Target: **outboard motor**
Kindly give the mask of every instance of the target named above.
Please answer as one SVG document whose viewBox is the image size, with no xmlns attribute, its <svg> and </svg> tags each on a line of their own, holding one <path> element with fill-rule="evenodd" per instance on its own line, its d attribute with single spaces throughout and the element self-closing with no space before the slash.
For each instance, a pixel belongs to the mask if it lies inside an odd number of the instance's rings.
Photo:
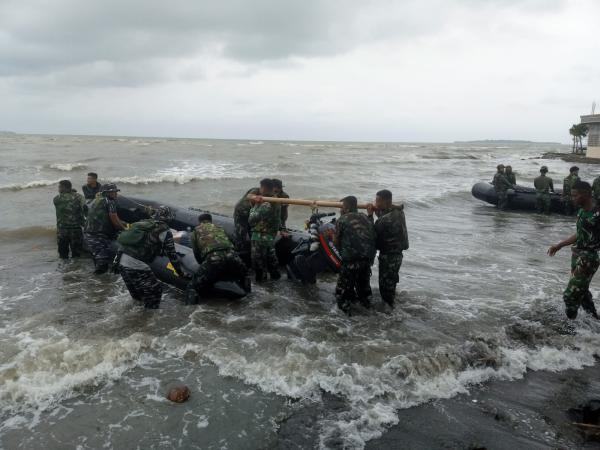
<svg viewBox="0 0 600 450">
<path fill-rule="evenodd" d="M 292 252 L 292 260 L 287 266 L 287 270 L 289 278 L 300 281 L 304 284 L 315 284 L 317 275 L 322 272 L 327 271 L 338 272 L 341 265 L 341 258 L 330 237 L 331 233 L 335 230 L 335 219 L 328 222 L 322 221 L 326 217 L 335 216 L 335 213 L 314 213 L 307 222 L 307 227 L 310 237 L 300 242 Z"/>
</svg>

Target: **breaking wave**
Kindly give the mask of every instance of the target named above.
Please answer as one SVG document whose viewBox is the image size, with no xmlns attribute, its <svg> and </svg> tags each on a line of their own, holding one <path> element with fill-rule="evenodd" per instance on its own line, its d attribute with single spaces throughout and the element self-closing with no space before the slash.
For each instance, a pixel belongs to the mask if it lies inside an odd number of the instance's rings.
<svg viewBox="0 0 600 450">
<path fill-rule="evenodd" d="M 60 171 L 72 171 L 80 169 L 86 169 L 88 165 L 81 163 L 55 163 L 48 166 L 50 169 L 54 169 Z"/>
<path fill-rule="evenodd" d="M 19 191 L 27 189 L 39 188 L 57 185 L 61 179 L 54 180 L 36 180 L 24 183 L 16 183 L 5 185 L 0 185 L 0 191 Z"/>
</svg>

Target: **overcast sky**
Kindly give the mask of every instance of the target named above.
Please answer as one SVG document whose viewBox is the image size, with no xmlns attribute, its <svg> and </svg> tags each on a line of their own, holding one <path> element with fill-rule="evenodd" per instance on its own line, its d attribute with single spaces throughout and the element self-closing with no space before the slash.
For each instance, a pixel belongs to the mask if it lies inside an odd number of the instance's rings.
<svg viewBox="0 0 600 450">
<path fill-rule="evenodd" d="M 600 0 L 179 0 L 0 0 L 0 130 L 47 133 L 270 139 L 441 141 L 477 139 L 525 139 L 567 142 L 569 126 L 590 111 L 593 99 L 600 101 Z"/>
</svg>

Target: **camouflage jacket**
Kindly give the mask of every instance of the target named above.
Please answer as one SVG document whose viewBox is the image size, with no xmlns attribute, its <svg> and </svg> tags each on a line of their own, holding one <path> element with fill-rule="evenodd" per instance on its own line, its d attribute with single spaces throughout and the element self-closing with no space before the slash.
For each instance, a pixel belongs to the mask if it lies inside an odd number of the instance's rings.
<svg viewBox="0 0 600 450">
<path fill-rule="evenodd" d="M 341 256 L 343 262 L 350 262 L 362 260 L 368 260 L 372 263 L 376 253 L 376 235 L 374 225 L 365 214 L 354 211 L 341 215 L 336 224 L 336 237 L 335 241 Z"/>
<path fill-rule="evenodd" d="M 548 177 L 545 175 L 541 175 L 534 179 L 534 186 L 537 192 L 540 193 L 547 193 L 551 191 L 553 192 L 554 191 L 552 178 Z"/>
<path fill-rule="evenodd" d="M 61 193 L 54 197 L 53 201 L 56 210 L 57 228 L 60 229 L 75 229 L 83 227 L 84 219 L 83 212 L 84 200 L 83 196 L 74 191 L 73 192 Z"/>
<path fill-rule="evenodd" d="M 509 173 L 511 174 L 505 174 L 505 176 L 511 185 L 516 185 L 516 176 L 514 172 Z"/>
<path fill-rule="evenodd" d="M 494 185 L 496 192 L 505 192 L 509 189 L 513 187 L 512 185 L 507 178 L 504 173 L 497 172 L 494 177 L 493 180 L 492 184 Z"/>
<path fill-rule="evenodd" d="M 85 233 L 102 234 L 112 238 L 115 234 L 115 230 L 109 216 L 109 214 L 117 213 L 116 201 L 102 196 L 97 196 L 88 209 L 87 221 L 85 227 Z"/>
<path fill-rule="evenodd" d="M 197 261 L 200 263 L 210 254 L 219 251 L 233 250 L 233 245 L 222 227 L 209 222 L 205 222 L 197 226 L 192 233 L 191 238 L 192 247 Z"/>
<path fill-rule="evenodd" d="M 281 211 L 279 205 L 266 202 L 258 204 L 251 208 L 248 222 L 252 229 L 251 240 L 274 240 L 280 228 L 281 218 Z"/>
<path fill-rule="evenodd" d="M 598 176 L 598 177 L 594 179 L 592 187 L 593 195 L 596 200 L 599 200 L 600 198 L 600 176 Z"/>
<path fill-rule="evenodd" d="M 564 178 L 563 185 L 563 194 L 562 192 L 563 197 L 570 197 L 572 188 L 575 183 L 581 179 L 578 176 L 570 174 L 570 175 Z"/>
<path fill-rule="evenodd" d="M 575 249 L 584 250 L 598 251 L 600 248 L 600 207 L 595 207 L 590 211 L 586 211 L 580 208 L 577 214 Z"/>
<path fill-rule="evenodd" d="M 375 222 L 374 226 L 376 234 L 376 248 L 383 254 L 397 254 L 409 248 L 407 229 L 403 205 L 399 206 L 393 206 L 389 209 L 381 211 L 377 221 Z"/>
<path fill-rule="evenodd" d="M 248 225 L 249 214 L 252 207 L 250 200 L 246 197 L 250 194 L 256 195 L 260 192 L 258 188 L 253 188 L 248 191 L 236 204 L 234 210 L 233 219 L 234 217 L 234 223 L 237 224 Z"/>
</svg>

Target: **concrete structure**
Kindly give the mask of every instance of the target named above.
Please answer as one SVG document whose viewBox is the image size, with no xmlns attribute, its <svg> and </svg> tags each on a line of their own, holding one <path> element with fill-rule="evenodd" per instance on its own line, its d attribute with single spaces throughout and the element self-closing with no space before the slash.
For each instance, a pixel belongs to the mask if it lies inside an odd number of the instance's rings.
<svg viewBox="0 0 600 450">
<path fill-rule="evenodd" d="M 600 158 L 600 114 L 595 114 L 593 115 L 585 115 L 581 116 L 581 123 L 588 125 L 588 139 L 586 156 L 592 158 Z"/>
</svg>

